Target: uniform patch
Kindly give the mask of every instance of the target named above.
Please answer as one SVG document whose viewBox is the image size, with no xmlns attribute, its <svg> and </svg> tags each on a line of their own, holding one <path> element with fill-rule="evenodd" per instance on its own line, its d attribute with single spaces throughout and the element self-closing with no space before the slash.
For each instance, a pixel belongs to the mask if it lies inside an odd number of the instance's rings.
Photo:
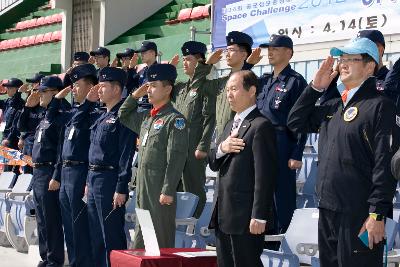
<svg viewBox="0 0 400 267">
<path fill-rule="evenodd" d="M 190 96 L 191 97 L 195 97 L 197 94 L 197 90 L 191 90 L 189 94 Z"/>
<path fill-rule="evenodd" d="M 175 121 L 174 125 L 175 127 L 176 128 L 180 130 L 183 130 L 185 127 L 185 120 L 182 118 L 176 118 Z"/>
<path fill-rule="evenodd" d="M 400 126 L 400 116 L 396 115 L 396 123 L 399 128 Z"/>
<path fill-rule="evenodd" d="M 349 122 L 353 120 L 354 120 L 358 113 L 358 111 L 357 107 L 351 107 L 347 109 L 344 115 L 344 121 Z"/>
<path fill-rule="evenodd" d="M 161 129 L 164 124 L 164 120 L 160 119 L 158 119 L 154 122 L 153 126 L 155 130 L 157 130 Z"/>
<path fill-rule="evenodd" d="M 116 122 L 116 118 L 110 118 L 104 122 L 107 122 L 105 123 L 114 124 Z"/>
</svg>

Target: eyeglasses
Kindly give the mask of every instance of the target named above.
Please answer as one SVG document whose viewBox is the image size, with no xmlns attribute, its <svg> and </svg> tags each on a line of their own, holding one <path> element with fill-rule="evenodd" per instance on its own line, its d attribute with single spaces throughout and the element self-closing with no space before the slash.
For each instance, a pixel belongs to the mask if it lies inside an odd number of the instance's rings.
<svg viewBox="0 0 400 267">
<path fill-rule="evenodd" d="M 338 64 L 353 64 L 357 62 L 361 62 L 364 60 L 361 58 L 344 58 L 340 57 L 339 59 L 338 57 Z"/>
<path fill-rule="evenodd" d="M 242 52 L 244 51 L 240 49 L 228 48 L 222 51 L 226 53 L 231 52 Z"/>
</svg>

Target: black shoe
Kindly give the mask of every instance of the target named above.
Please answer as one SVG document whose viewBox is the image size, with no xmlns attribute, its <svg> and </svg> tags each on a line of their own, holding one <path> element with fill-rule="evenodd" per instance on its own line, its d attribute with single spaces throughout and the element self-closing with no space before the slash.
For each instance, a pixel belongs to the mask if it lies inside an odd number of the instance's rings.
<svg viewBox="0 0 400 267">
<path fill-rule="evenodd" d="M 37 266 L 38 267 L 46 267 L 47 265 L 47 261 L 40 261 Z"/>
</svg>

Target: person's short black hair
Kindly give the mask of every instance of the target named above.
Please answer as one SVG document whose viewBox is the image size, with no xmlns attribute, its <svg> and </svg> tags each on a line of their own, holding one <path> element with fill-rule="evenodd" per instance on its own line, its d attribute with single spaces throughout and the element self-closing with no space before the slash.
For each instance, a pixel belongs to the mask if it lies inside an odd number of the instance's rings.
<svg viewBox="0 0 400 267">
<path fill-rule="evenodd" d="M 169 85 L 173 87 L 174 85 L 174 81 L 168 80 L 162 80 L 161 82 L 164 87 Z"/>
<path fill-rule="evenodd" d="M 362 53 L 364 54 L 361 54 L 362 59 L 364 63 L 368 63 L 371 62 L 375 63 L 375 66 L 374 73 L 372 74 L 376 75 L 379 69 L 379 67 L 375 60 L 368 54 L 366 53 Z"/>
<path fill-rule="evenodd" d="M 112 86 L 119 86 L 121 91 L 121 93 L 124 87 L 124 85 L 123 85 L 118 81 L 109 81 Z"/>
<path fill-rule="evenodd" d="M 93 85 L 93 86 L 97 84 L 98 84 L 98 80 L 97 77 L 93 76 L 87 76 L 82 78 L 85 82 Z"/>
<path fill-rule="evenodd" d="M 247 52 L 247 56 L 246 58 L 250 56 L 252 52 L 252 51 L 251 47 L 247 44 L 243 44 L 245 43 L 241 44 L 237 44 L 240 50 L 243 50 Z"/>
<path fill-rule="evenodd" d="M 236 73 L 242 77 L 243 88 L 248 92 L 253 85 L 257 90 L 258 84 L 258 77 L 252 71 L 248 70 L 242 70 Z"/>
</svg>

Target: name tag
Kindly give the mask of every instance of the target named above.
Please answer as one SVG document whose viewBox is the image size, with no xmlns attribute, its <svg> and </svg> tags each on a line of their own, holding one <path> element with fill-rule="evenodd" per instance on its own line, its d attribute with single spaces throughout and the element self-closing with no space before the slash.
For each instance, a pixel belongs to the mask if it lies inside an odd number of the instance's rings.
<svg viewBox="0 0 400 267">
<path fill-rule="evenodd" d="M 4 132 L 6 124 L 5 122 L 1 122 L 0 125 L 0 132 Z"/>
<path fill-rule="evenodd" d="M 73 126 L 70 131 L 68 136 L 68 140 L 72 140 L 75 129 Z"/>
<path fill-rule="evenodd" d="M 149 135 L 148 131 L 147 131 L 144 136 L 142 140 L 141 146 L 142 144 L 143 148 L 146 144 L 148 137 L 148 133 Z"/>
<path fill-rule="evenodd" d="M 38 133 L 37 142 L 40 143 L 42 138 L 42 132 L 44 132 L 40 129 Z"/>
</svg>

